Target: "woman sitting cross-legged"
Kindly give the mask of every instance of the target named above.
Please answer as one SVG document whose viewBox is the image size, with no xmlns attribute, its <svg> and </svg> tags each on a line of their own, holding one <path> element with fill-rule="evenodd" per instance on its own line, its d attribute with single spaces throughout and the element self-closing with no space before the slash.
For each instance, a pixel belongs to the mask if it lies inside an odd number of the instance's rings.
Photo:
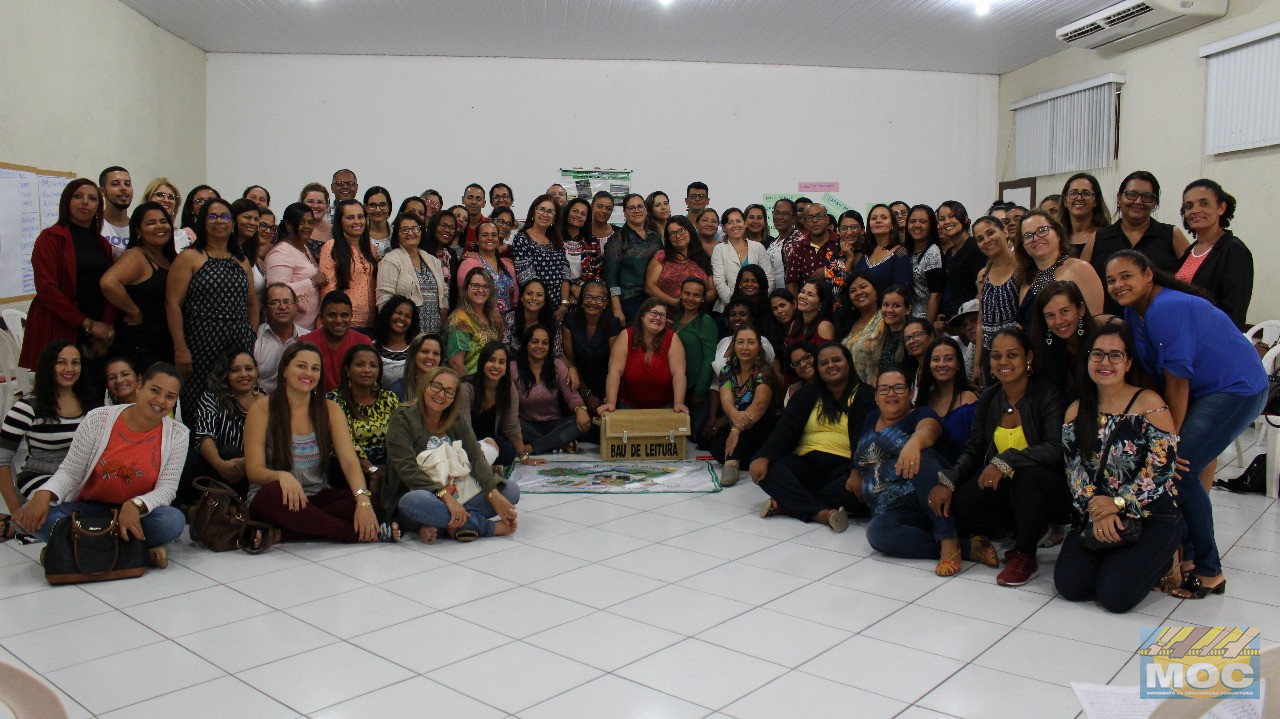
<svg viewBox="0 0 1280 719">
<path fill-rule="evenodd" d="M 250 486 L 249 505 L 253 515 L 280 528 L 279 539 L 287 541 L 317 538 L 345 542 L 398 541 L 400 528 L 392 522 L 379 525 L 361 467 L 342 409 L 320 393 L 322 359 L 318 348 L 309 342 L 299 342 L 287 348 L 279 362 L 277 391 L 253 404 L 245 420 L 245 463 Z M 327 480 L 331 454 L 336 456 L 349 489 L 331 488 Z"/>
<path fill-rule="evenodd" d="M 350 348 L 344 356 L 339 386 L 328 394 L 328 399 L 335 401 L 343 413 L 368 487 L 376 496 L 386 461 L 386 435 L 390 417 L 400 403 L 395 393 L 382 387 L 380 381 L 382 369 L 381 358 L 372 346 L 362 344 Z"/>
<path fill-rule="evenodd" d="M 1051 525 L 1069 522 L 1070 498 L 1063 476 L 1061 432 L 1066 403 L 1061 391 L 1043 378 L 1030 376 L 1033 358 L 1028 336 L 1017 328 L 1003 328 L 994 334 L 990 350 L 991 370 L 998 383 L 987 389 L 979 399 L 971 434 L 954 468 L 948 471 L 931 493 L 931 501 L 944 515 L 948 509 L 956 516 L 960 531 L 973 536 L 970 549 L 972 560 L 998 567 L 996 553 L 984 537 L 998 528 L 1013 530 L 1014 548 L 1005 555 L 1006 566 L 996 578 L 1001 586 L 1021 586 L 1039 574 L 1035 549 Z"/>
<path fill-rule="evenodd" d="M 761 512 L 762 517 L 784 514 L 803 520 L 828 524 L 838 533 L 847 528 L 849 510 L 861 511 L 863 505 L 847 487 L 849 461 L 869 412 L 875 408 L 873 388 L 859 381 L 852 368 L 852 359 L 848 348 L 838 342 L 822 345 L 817 354 L 817 382 L 803 386 L 791 399 L 778 421 L 774 432 L 768 437 L 749 466 L 751 476 L 771 497 Z"/>
<path fill-rule="evenodd" d="M 1181 567 L 1177 555 L 1183 530 L 1182 514 L 1175 501 L 1173 480 L 1178 440 L 1168 406 L 1157 393 L 1132 385 L 1129 380 L 1136 352 L 1127 328 L 1107 324 L 1085 340 L 1086 375 L 1082 378 L 1080 399 L 1068 408 L 1062 434 L 1068 480 L 1079 517 L 1077 525 L 1084 524 L 1103 548 L 1085 548 L 1080 525 L 1067 535 L 1054 570 L 1055 585 L 1064 598 L 1075 602 L 1094 598 L 1108 611 L 1122 613 L 1138 605 L 1163 575 L 1162 589 L 1173 589 L 1181 584 Z M 1141 527 L 1136 541 L 1122 541 L 1121 533 L 1135 522 Z"/>
<path fill-rule="evenodd" d="M 591 423 L 586 404 L 570 383 L 569 370 L 563 360 L 552 356 L 551 334 L 547 327 L 535 323 L 526 330 L 522 342 L 523 348 L 516 363 L 510 366 L 511 380 L 519 397 L 518 414 L 523 438 L 529 442 L 530 451 L 534 454 L 542 454 L 562 447 L 576 453 L 578 439 L 590 428 Z M 561 402 L 567 406 L 572 414 L 564 417 L 560 409 Z"/>
<path fill-rule="evenodd" d="M 871 509 L 872 519 L 867 528 L 867 540 L 873 548 L 889 556 L 922 559 L 940 558 L 934 571 L 940 576 L 952 576 L 960 571 L 962 555 L 954 520 L 929 500 L 942 466 L 932 447 L 943 432 L 936 415 L 928 406 L 914 407 L 911 401 L 907 373 L 894 369 L 880 372 L 875 389 L 877 408 L 870 413 L 853 455 L 854 467 L 849 476 L 848 487 Z"/>
<path fill-rule="evenodd" d="M 470 541 L 482 536 L 511 534 L 517 530 L 517 512 L 514 505 L 519 499 L 519 487 L 513 482 L 506 482 L 494 474 L 457 399 L 460 383 L 457 373 L 445 366 L 426 373 L 412 402 L 401 406 L 393 415 L 388 432 L 389 471 L 382 501 L 385 511 L 395 514 L 409 531 L 417 529 L 422 542 L 433 543 L 439 530 L 445 530 L 457 541 Z M 460 440 L 471 466 L 470 478 L 449 478 L 449 484 L 442 483 L 417 464 L 418 453 Z"/>
<path fill-rule="evenodd" d="M 233 348 L 215 362 L 207 383 L 207 391 L 202 394 L 196 408 L 194 425 L 191 429 L 191 446 L 178 492 L 179 506 L 193 504 L 199 497 L 192 484 L 195 478 L 205 476 L 217 477 L 244 496 L 248 489 L 244 457 L 244 423 L 248 410 L 258 398 L 266 393 L 257 386 L 258 369 L 254 354 Z"/>
<path fill-rule="evenodd" d="M 65 459 L 85 413 L 101 404 L 89 379 L 80 348 L 72 339 L 53 340 L 42 349 L 37 359 L 33 393 L 16 401 L 5 416 L 0 431 L 0 495 L 9 511 L 15 513 L 58 469 Z M 0 516 L 0 542 L 15 537 L 17 526 L 10 516 Z M 23 440 L 27 447 L 27 457 L 16 477 L 12 472 L 11 463 Z"/>
<path fill-rule="evenodd" d="M 763 351 L 761 334 L 753 327 L 747 326 L 735 331 L 731 339 L 732 354 L 719 376 L 719 398 L 728 424 L 712 438 L 710 451 L 715 460 L 724 465 L 720 482 L 722 486 L 732 486 L 738 482 L 741 462 L 749 461 L 756 450 L 773 429 L 772 401 L 774 394 L 774 372 Z"/>
<path fill-rule="evenodd" d="M 87 413 L 78 428 L 67 455 L 54 474 L 15 515 L 16 523 L 42 541 L 47 540 L 55 522 L 76 512 L 86 515 L 105 515 L 117 509 L 122 539 L 141 539 L 149 549 L 148 562 L 159 569 L 168 565 L 165 546 L 180 535 L 186 524 L 184 514 L 169 505 L 174 498 L 188 446 L 188 429 L 169 417 L 181 391 L 182 377 L 175 366 L 157 362 L 145 373 L 137 403 L 98 408 Z"/>
</svg>

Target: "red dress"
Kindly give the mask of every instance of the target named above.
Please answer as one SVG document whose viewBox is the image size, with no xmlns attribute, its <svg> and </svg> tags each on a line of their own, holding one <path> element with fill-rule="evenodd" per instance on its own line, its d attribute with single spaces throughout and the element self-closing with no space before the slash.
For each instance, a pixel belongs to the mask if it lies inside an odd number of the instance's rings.
<svg viewBox="0 0 1280 719">
<path fill-rule="evenodd" d="M 627 328 L 618 341 L 627 341 L 628 353 L 621 383 L 619 397 L 621 402 L 636 408 L 647 409 L 660 408 L 672 405 L 674 401 L 672 374 L 668 361 L 671 343 L 675 333 L 669 329 L 665 330 L 659 349 L 646 364 L 644 347 L 632 347 L 632 333 L 636 332 L 636 328 Z"/>
</svg>

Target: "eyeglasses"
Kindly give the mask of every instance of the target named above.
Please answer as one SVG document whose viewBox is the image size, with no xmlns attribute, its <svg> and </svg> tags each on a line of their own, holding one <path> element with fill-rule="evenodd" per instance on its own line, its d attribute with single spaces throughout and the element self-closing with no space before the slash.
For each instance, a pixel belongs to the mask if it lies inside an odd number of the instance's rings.
<svg viewBox="0 0 1280 719">
<path fill-rule="evenodd" d="M 837 232 L 841 234 L 855 234 L 862 231 L 862 228 L 855 226 L 843 226 L 837 228 Z"/>
<path fill-rule="evenodd" d="M 472 283 L 467 286 L 469 290 L 477 291 L 481 291 L 487 294 L 490 290 L 489 285 Z"/>
<path fill-rule="evenodd" d="M 206 217 L 207 221 L 212 222 L 230 223 L 234 217 L 229 213 L 209 213 Z"/>
<path fill-rule="evenodd" d="M 794 215 L 793 211 L 776 210 L 772 213 L 774 217 L 790 217 Z"/>
<path fill-rule="evenodd" d="M 604 295 L 583 295 L 581 299 L 584 304 L 602 305 L 606 303 L 607 299 Z"/>
<path fill-rule="evenodd" d="M 406 236 L 420 236 L 422 233 L 422 227 L 414 225 L 412 226 L 403 226 L 398 229 L 398 234 Z"/>
<path fill-rule="evenodd" d="M 366 209 L 371 210 L 377 209 L 378 210 L 384 210 L 389 209 L 389 202 L 377 202 L 375 203 L 366 203 Z"/>
<path fill-rule="evenodd" d="M 496 219 L 492 222 L 498 227 L 513 227 L 515 223 L 513 222 L 502 219 Z"/>
<path fill-rule="evenodd" d="M 535 214 L 546 216 L 555 214 L 555 208 L 539 207 L 535 209 Z"/>
<path fill-rule="evenodd" d="M 258 225 L 259 234 L 260 233 L 276 234 L 278 228 L 274 225 L 268 223 L 260 222 Z"/>
<path fill-rule="evenodd" d="M 1083 190 L 1077 189 L 1072 189 L 1065 194 L 1069 198 L 1078 198 L 1087 200 L 1095 197 L 1095 193 L 1092 191 L 1087 189 Z"/>
<path fill-rule="evenodd" d="M 202 206 L 207 200 L 212 198 L 206 197 L 198 197 L 191 200 L 191 204 L 195 206 Z"/>
<path fill-rule="evenodd" d="M 636 205 L 628 206 L 624 208 L 626 212 L 641 212 L 645 211 L 645 207 L 642 203 L 641 205 Z"/>
<path fill-rule="evenodd" d="M 656 319 L 666 320 L 667 316 L 666 312 L 658 309 L 654 309 L 645 313 L 646 316 Z"/>
<path fill-rule="evenodd" d="M 1121 364 L 1127 357 L 1126 353 L 1119 350 L 1105 351 L 1098 349 L 1094 349 L 1089 352 L 1089 358 L 1091 362 L 1098 363 L 1102 363 L 1104 359 L 1115 365 Z"/>
<path fill-rule="evenodd" d="M 491 201 L 495 202 L 504 201 L 510 202 L 514 198 L 509 194 L 496 194 L 492 196 Z"/>
<path fill-rule="evenodd" d="M 818 213 L 818 214 L 807 213 L 802 216 L 806 222 L 817 220 L 827 221 L 827 214 Z"/>
<path fill-rule="evenodd" d="M 152 193 L 151 197 L 154 198 L 166 199 L 170 201 L 176 202 L 180 199 L 177 195 L 158 191 Z"/>
<path fill-rule="evenodd" d="M 295 305 L 295 300 L 291 299 L 273 299 L 266 302 L 267 306 L 272 308 L 279 307 L 285 307 Z"/>
<path fill-rule="evenodd" d="M 448 388 L 436 381 L 431 381 L 428 386 L 429 390 L 434 393 L 441 394 L 447 398 L 452 399 L 456 397 L 457 392 L 457 388 Z"/>
<path fill-rule="evenodd" d="M 1052 229 L 1052 226 L 1046 225 L 1023 234 L 1021 239 L 1024 243 L 1032 241 L 1032 239 L 1037 237 L 1042 239 L 1047 237 L 1047 236 Z"/>
<path fill-rule="evenodd" d="M 907 393 L 909 389 L 908 385 L 904 384 L 896 384 L 894 385 L 881 385 L 876 387 L 876 394 L 883 396 L 886 396 L 892 392 L 894 394 L 903 395 Z"/>
<path fill-rule="evenodd" d="M 442 207 L 442 203 L 437 200 L 432 199 L 430 200 L 425 200 L 424 205 L 428 208 L 440 209 Z"/>
<path fill-rule="evenodd" d="M 908 210 L 900 210 L 892 212 L 893 216 L 898 217 L 904 217 L 908 215 Z"/>
<path fill-rule="evenodd" d="M 905 341 L 915 341 L 920 340 L 927 339 L 931 336 L 929 334 L 923 331 L 918 331 L 904 337 Z"/>
<path fill-rule="evenodd" d="M 688 230 L 682 227 L 677 226 L 672 228 L 668 229 L 668 237 L 682 236 L 686 236 L 689 234 Z"/>
<path fill-rule="evenodd" d="M 1142 193 L 1135 190 L 1127 190 L 1122 193 L 1123 197 L 1131 202 L 1136 202 L 1140 201 L 1145 204 L 1152 205 L 1158 203 L 1158 196 L 1153 193 Z"/>
<path fill-rule="evenodd" d="M 790 362 L 790 366 L 794 369 L 797 369 L 806 364 L 811 364 L 814 358 L 812 354 L 806 353 L 799 358 Z"/>
<path fill-rule="evenodd" d="M 690 193 L 687 195 L 687 199 L 694 200 L 704 200 L 709 198 L 708 194 L 704 193 Z"/>
<path fill-rule="evenodd" d="M 356 180 L 344 180 L 342 181 L 334 181 L 333 184 L 336 187 L 354 187 L 358 184 Z"/>
</svg>

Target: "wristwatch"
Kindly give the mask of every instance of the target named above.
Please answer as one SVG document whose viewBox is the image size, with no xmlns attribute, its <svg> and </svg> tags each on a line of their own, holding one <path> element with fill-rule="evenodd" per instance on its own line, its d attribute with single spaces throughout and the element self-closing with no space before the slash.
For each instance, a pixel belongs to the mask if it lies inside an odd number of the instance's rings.
<svg viewBox="0 0 1280 719">
<path fill-rule="evenodd" d="M 371 491 L 366 488 L 361 488 L 354 491 L 354 497 L 358 499 L 362 495 L 371 496 Z"/>
<path fill-rule="evenodd" d="M 1127 504 L 1125 500 L 1121 497 L 1117 496 L 1112 498 L 1114 503 L 1119 510 L 1122 511 L 1126 508 Z"/>
<path fill-rule="evenodd" d="M 137 510 L 140 516 L 147 514 L 147 506 L 141 498 L 136 497 L 130 500 Z"/>
</svg>

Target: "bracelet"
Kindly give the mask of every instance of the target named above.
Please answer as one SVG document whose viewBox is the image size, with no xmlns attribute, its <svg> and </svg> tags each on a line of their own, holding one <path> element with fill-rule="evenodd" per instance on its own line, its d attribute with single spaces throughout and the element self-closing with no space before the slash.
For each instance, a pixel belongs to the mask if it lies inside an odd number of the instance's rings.
<svg viewBox="0 0 1280 719">
<path fill-rule="evenodd" d="M 361 495 L 370 496 L 371 498 L 371 491 L 366 488 L 361 488 L 354 491 L 354 496 L 358 499 Z"/>
<path fill-rule="evenodd" d="M 587 409 L 587 405 L 583 404 L 575 407 L 574 407 L 572 411 L 576 413 L 578 411 Z"/>
<path fill-rule="evenodd" d="M 367 501 L 360 502 L 356 505 L 359 507 L 372 507 L 372 503 L 371 502 L 366 500 Z"/>
<path fill-rule="evenodd" d="M 955 487 L 954 482 L 943 472 L 939 472 L 938 477 L 937 484 L 950 490 L 954 491 Z"/>
<path fill-rule="evenodd" d="M 448 492 L 447 488 L 443 488 L 434 493 L 438 498 L 443 499 Z"/>
<path fill-rule="evenodd" d="M 530 453 L 526 452 L 517 455 L 517 459 L 522 462 L 526 460 L 530 457 Z"/>
<path fill-rule="evenodd" d="M 1013 468 L 1005 461 L 997 457 L 993 457 L 989 464 L 996 467 L 1006 479 L 1014 474 Z"/>
<path fill-rule="evenodd" d="M 735 426 L 730 428 L 730 433 L 739 432 L 741 431 Z"/>
</svg>

